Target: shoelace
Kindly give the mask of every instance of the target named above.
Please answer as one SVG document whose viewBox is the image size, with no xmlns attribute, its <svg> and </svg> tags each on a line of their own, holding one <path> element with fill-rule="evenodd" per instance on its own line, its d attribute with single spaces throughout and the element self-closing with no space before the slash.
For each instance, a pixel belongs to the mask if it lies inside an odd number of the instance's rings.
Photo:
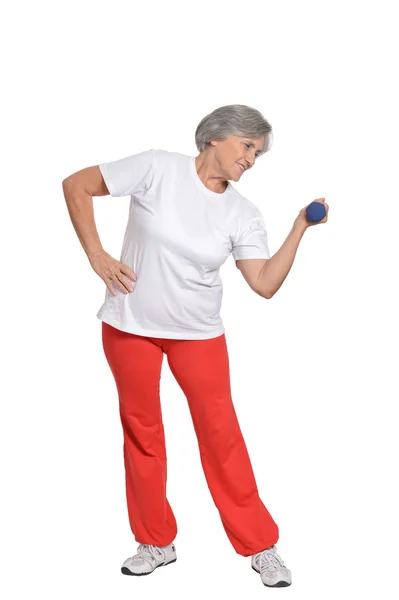
<svg viewBox="0 0 399 600">
<path fill-rule="evenodd" d="M 283 561 L 279 555 L 277 554 L 276 550 L 267 549 L 262 552 L 259 557 L 259 562 L 260 572 L 263 573 L 269 569 L 273 570 L 277 570 L 285 566 Z"/>
<path fill-rule="evenodd" d="M 157 558 L 164 557 L 163 553 L 156 547 L 152 545 L 144 544 L 140 544 L 138 548 L 138 552 L 137 553 L 143 560 L 147 560 L 153 567 L 155 563 L 156 565 Z"/>
</svg>

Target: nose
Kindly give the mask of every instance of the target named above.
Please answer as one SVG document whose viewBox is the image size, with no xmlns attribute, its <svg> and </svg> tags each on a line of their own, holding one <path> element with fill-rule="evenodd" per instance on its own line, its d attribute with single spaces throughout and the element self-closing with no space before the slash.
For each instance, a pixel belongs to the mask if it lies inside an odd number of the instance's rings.
<svg viewBox="0 0 399 600">
<path fill-rule="evenodd" d="M 253 159 L 249 158 L 247 158 L 245 159 L 246 165 L 248 169 L 252 167 L 255 161 L 254 157 Z"/>
<path fill-rule="evenodd" d="M 252 155 L 247 154 L 247 155 L 245 158 L 245 160 L 247 168 L 251 168 L 254 164 L 256 159 L 255 157 L 255 153 Z"/>
</svg>

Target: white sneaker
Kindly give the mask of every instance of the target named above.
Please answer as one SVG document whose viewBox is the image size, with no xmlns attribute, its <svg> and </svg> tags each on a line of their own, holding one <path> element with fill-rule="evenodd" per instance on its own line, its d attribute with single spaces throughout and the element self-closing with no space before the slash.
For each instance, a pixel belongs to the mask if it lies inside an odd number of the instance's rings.
<svg viewBox="0 0 399 600">
<path fill-rule="evenodd" d="M 288 586 L 292 583 L 290 570 L 286 568 L 282 559 L 277 553 L 277 549 L 275 545 L 259 553 L 251 556 L 251 567 L 258 573 L 260 573 L 263 584 L 269 587 L 283 587 Z"/>
<path fill-rule="evenodd" d="M 161 547 L 145 544 L 140 544 L 138 547 L 138 553 L 134 556 L 127 559 L 123 564 L 121 568 L 122 574 L 139 576 L 149 574 L 154 571 L 157 567 L 166 565 L 175 562 L 177 559 L 175 546 L 173 542 L 167 546 Z"/>
</svg>

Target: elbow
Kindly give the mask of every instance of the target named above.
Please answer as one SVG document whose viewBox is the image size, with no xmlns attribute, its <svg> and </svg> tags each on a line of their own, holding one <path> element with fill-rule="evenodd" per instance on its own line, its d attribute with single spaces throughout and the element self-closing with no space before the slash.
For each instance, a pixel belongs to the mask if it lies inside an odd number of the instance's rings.
<svg viewBox="0 0 399 600">
<path fill-rule="evenodd" d="M 71 176 L 70 176 L 66 177 L 66 178 L 62 180 L 62 187 L 64 188 L 68 186 L 71 182 Z"/>
<path fill-rule="evenodd" d="M 265 299 L 271 299 L 275 293 L 270 290 L 268 285 L 270 278 L 267 277 L 264 272 L 266 266 L 269 262 L 269 260 L 265 260 L 263 267 L 260 270 L 257 277 L 253 288 L 256 293 Z"/>
<path fill-rule="evenodd" d="M 256 293 L 265 299 L 271 299 L 273 296 L 275 294 L 270 292 L 270 291 L 262 289 L 258 289 L 257 291 L 256 289 Z"/>
</svg>

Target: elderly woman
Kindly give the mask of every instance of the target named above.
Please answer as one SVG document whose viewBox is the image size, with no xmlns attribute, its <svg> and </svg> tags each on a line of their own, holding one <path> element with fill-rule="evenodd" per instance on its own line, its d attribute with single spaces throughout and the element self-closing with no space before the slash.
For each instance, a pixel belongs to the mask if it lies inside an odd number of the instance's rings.
<svg viewBox="0 0 399 600">
<path fill-rule="evenodd" d="M 309 225 L 304 208 L 300 211 L 286 240 L 277 253 L 271 257 L 261 211 L 232 185 L 268 150 L 272 128 L 259 111 L 244 105 L 231 105 L 219 108 L 203 118 L 196 129 L 195 140 L 199 155 L 195 157 L 165 150 L 153 149 L 78 171 L 63 181 L 63 190 L 72 222 L 93 269 L 106 284 L 105 299 L 97 315 L 102 322 L 102 339 L 105 355 L 116 382 L 124 441 L 123 445 L 128 513 L 132 532 L 139 545 L 137 554 L 123 562 L 122 574 L 145 576 L 159 567 L 176 561 L 175 538 L 178 532 L 175 517 L 166 495 L 167 465 L 159 390 L 163 353 L 167 356 L 169 367 L 187 399 L 196 434 L 205 477 L 228 538 L 238 555 L 251 556 L 251 565 L 266 586 L 280 587 L 291 585 L 291 574 L 277 552 L 278 527 L 260 498 L 250 460 L 232 401 L 225 330 L 219 313 L 222 299 L 222 284 L 218 270 L 231 254 L 246 281 L 254 292 L 267 299 L 271 298 L 281 286 L 291 268 L 301 238 Z M 102 248 L 94 221 L 92 196 L 108 195 L 115 197 L 131 196 L 130 211 L 119 262 Z"/>
</svg>

